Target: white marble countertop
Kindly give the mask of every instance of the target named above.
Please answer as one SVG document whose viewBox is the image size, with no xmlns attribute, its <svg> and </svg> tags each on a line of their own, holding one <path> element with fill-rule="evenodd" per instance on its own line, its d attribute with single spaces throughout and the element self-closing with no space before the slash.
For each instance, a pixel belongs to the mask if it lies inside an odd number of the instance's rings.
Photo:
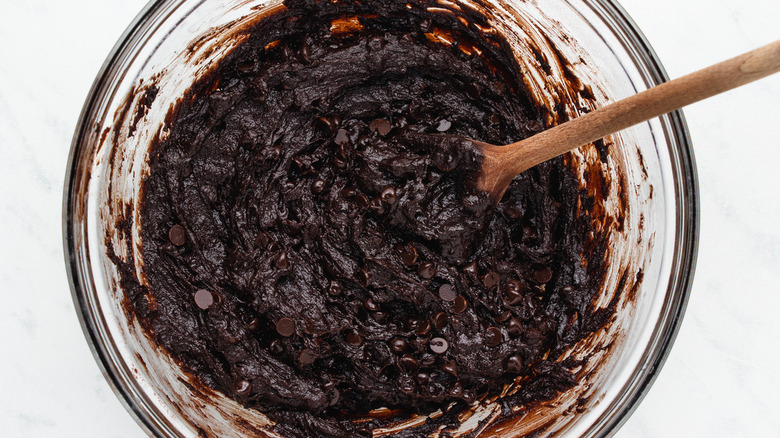
<svg viewBox="0 0 780 438">
<path fill-rule="evenodd" d="M 145 435 L 113 394 L 94 361 L 77 320 L 64 269 L 61 239 L 61 196 L 66 161 L 75 124 L 86 94 L 107 53 L 146 0 L 0 0 L 0 179 L 0 347 L 0 437 L 105 437 L 138 438 Z M 685 320 L 669 358 L 648 395 L 616 437 L 780 437 L 780 379 L 776 368 L 780 358 L 780 176 L 780 79 L 778 75 L 685 109 L 696 153 L 701 191 L 701 235 L 697 271 Z M 672 78 L 780 38 L 780 0 L 625 0 L 621 3 L 644 31 Z"/>
</svg>

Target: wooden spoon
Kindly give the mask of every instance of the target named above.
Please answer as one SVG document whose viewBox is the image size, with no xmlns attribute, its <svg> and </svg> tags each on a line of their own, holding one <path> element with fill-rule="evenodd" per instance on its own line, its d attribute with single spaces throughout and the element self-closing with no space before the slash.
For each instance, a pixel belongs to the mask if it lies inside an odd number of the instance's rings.
<svg viewBox="0 0 780 438">
<path fill-rule="evenodd" d="M 510 145 L 499 146 L 471 140 L 484 156 L 477 178 L 477 187 L 489 193 L 494 204 L 498 202 L 516 175 L 531 167 L 613 133 L 704 99 L 743 85 L 780 71 L 780 40 L 731 59 L 657 86 L 596 110 Z"/>
</svg>

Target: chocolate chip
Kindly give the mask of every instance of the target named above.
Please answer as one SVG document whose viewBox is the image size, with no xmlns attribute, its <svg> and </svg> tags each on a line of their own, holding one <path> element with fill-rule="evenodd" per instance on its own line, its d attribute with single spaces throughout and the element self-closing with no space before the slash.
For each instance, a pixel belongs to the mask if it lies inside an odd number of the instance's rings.
<svg viewBox="0 0 780 438">
<path fill-rule="evenodd" d="M 510 373 L 517 374 L 521 372 L 523 367 L 523 363 L 522 358 L 519 354 L 515 354 L 508 357 L 506 361 L 505 370 Z"/>
<path fill-rule="evenodd" d="M 435 275 L 436 271 L 436 267 L 433 263 L 429 262 L 425 262 L 420 265 L 417 270 L 418 275 L 424 279 L 432 279 Z"/>
<path fill-rule="evenodd" d="M 354 188 L 347 186 L 342 189 L 341 194 L 344 199 L 348 199 L 348 200 L 353 198 L 357 195 L 357 191 Z"/>
<path fill-rule="evenodd" d="M 260 327 L 260 322 L 259 318 L 255 317 L 253 317 L 247 325 L 246 327 L 249 331 L 254 332 L 256 332 Z"/>
<path fill-rule="evenodd" d="M 495 327 L 489 327 L 484 334 L 485 344 L 491 347 L 494 347 L 500 344 L 503 340 L 503 336 L 501 330 Z"/>
<path fill-rule="evenodd" d="M 242 379 L 235 382 L 233 388 L 236 394 L 237 395 L 242 397 L 250 394 L 252 389 L 252 384 L 248 380 Z"/>
<path fill-rule="evenodd" d="M 446 302 L 451 302 L 456 299 L 458 295 L 455 289 L 452 285 L 448 284 L 444 284 L 440 286 L 438 292 L 440 299 Z"/>
<path fill-rule="evenodd" d="M 320 117 L 315 121 L 315 125 L 319 128 L 327 132 L 335 133 L 339 126 L 341 122 L 341 118 L 337 115 L 331 115 L 324 117 Z"/>
<path fill-rule="evenodd" d="M 313 363 L 317 357 L 316 353 L 310 349 L 306 348 L 299 353 L 298 357 L 298 361 L 303 365 L 308 365 Z"/>
<path fill-rule="evenodd" d="M 274 263 L 276 267 L 283 271 L 287 271 L 291 268 L 292 264 L 286 251 L 282 251 L 276 256 Z"/>
<path fill-rule="evenodd" d="M 408 350 L 409 346 L 408 342 L 405 339 L 396 337 L 390 340 L 390 349 L 395 353 L 400 354 L 405 352 Z"/>
<path fill-rule="evenodd" d="M 310 64 L 311 62 L 309 50 L 307 43 L 304 41 L 301 47 L 298 52 L 298 59 L 304 64 Z"/>
<path fill-rule="evenodd" d="M 449 389 L 448 394 L 453 397 L 459 397 L 463 395 L 463 387 L 461 383 L 462 382 L 457 382 Z"/>
<path fill-rule="evenodd" d="M 349 331 L 346 336 L 345 339 L 348 344 L 353 346 L 358 347 L 362 345 L 364 341 L 363 337 L 359 334 L 353 331 Z"/>
<path fill-rule="evenodd" d="M 364 269 L 360 269 L 356 274 L 356 276 L 358 283 L 364 287 L 368 287 L 370 283 L 371 277 L 370 273 Z"/>
<path fill-rule="evenodd" d="M 361 427 L 355 431 L 356 436 L 360 438 L 371 438 L 373 437 L 373 433 L 369 427 Z"/>
<path fill-rule="evenodd" d="M 307 173 L 307 171 L 309 167 L 302 157 L 297 156 L 292 159 L 296 171 L 303 174 Z"/>
<path fill-rule="evenodd" d="M 510 319 L 512 315 L 512 313 L 508 311 L 507 311 L 500 314 L 494 318 L 497 322 L 504 322 Z"/>
<path fill-rule="evenodd" d="M 575 292 L 575 289 L 573 285 L 568 285 L 561 287 L 560 292 L 560 293 L 566 295 L 570 295 Z"/>
<path fill-rule="evenodd" d="M 213 295 L 210 291 L 203 289 L 199 289 L 194 295 L 194 300 L 197 306 L 202 310 L 206 310 L 213 305 L 214 301 Z"/>
<path fill-rule="evenodd" d="M 416 374 L 415 379 L 421 384 L 425 384 L 429 381 L 430 377 L 430 374 L 426 371 L 421 371 Z"/>
<path fill-rule="evenodd" d="M 285 337 L 290 337 L 295 333 L 296 325 L 292 318 L 284 317 L 277 321 L 275 328 L 278 334 Z"/>
<path fill-rule="evenodd" d="M 445 339 L 438 337 L 430 339 L 429 346 L 432 351 L 437 354 L 442 354 L 446 352 L 449 346 L 447 341 Z"/>
<path fill-rule="evenodd" d="M 287 59 L 288 58 L 292 55 L 292 50 L 287 44 L 283 44 L 281 48 L 281 51 L 283 58 Z"/>
<path fill-rule="evenodd" d="M 445 119 L 441 119 L 443 120 L 440 120 L 436 128 L 437 131 L 442 132 L 449 130 L 452 125 L 452 123 Z"/>
<path fill-rule="evenodd" d="M 270 158 L 274 161 L 278 159 L 281 155 L 281 147 L 278 145 L 274 145 L 271 150 Z"/>
<path fill-rule="evenodd" d="M 528 289 L 521 282 L 515 279 L 509 279 L 504 282 L 503 289 L 503 294 L 504 302 L 508 305 L 516 305 L 522 302 L 523 298 L 523 293 Z"/>
<path fill-rule="evenodd" d="M 534 271 L 534 280 L 538 283 L 545 283 L 549 282 L 552 278 L 552 274 L 553 274 L 551 269 L 545 265 L 540 264 L 536 264 L 532 267 Z"/>
<path fill-rule="evenodd" d="M 455 313 L 461 313 L 465 311 L 468 307 L 468 303 L 466 299 L 462 295 L 458 295 L 454 301 L 454 304 L 453 309 Z"/>
<path fill-rule="evenodd" d="M 410 244 L 399 246 L 397 249 L 402 262 L 407 266 L 411 266 L 415 264 L 418 257 L 418 253 L 415 247 Z"/>
<path fill-rule="evenodd" d="M 337 153 L 339 157 L 345 159 L 343 160 L 348 160 L 348 159 L 350 155 L 349 150 L 348 143 L 344 142 L 343 142 L 338 145 Z"/>
<path fill-rule="evenodd" d="M 523 326 L 519 319 L 513 317 L 509 321 L 507 325 L 507 330 L 510 336 L 514 337 L 518 337 L 522 334 L 523 330 Z"/>
<path fill-rule="evenodd" d="M 442 364 L 440 367 L 441 370 L 447 373 L 457 377 L 458 375 L 458 368 L 456 362 L 452 361 Z"/>
<path fill-rule="evenodd" d="M 412 373 L 419 369 L 419 362 L 410 354 L 404 354 L 399 360 L 399 366 L 407 372 Z"/>
<path fill-rule="evenodd" d="M 288 236 L 295 236 L 299 234 L 301 230 L 302 226 L 300 223 L 288 220 L 282 220 L 279 226 Z"/>
<path fill-rule="evenodd" d="M 377 303 L 371 298 L 367 298 L 363 303 L 364 307 L 368 310 L 374 312 L 379 311 L 381 306 Z"/>
<path fill-rule="evenodd" d="M 169 240 L 173 245 L 178 246 L 183 246 L 186 242 L 186 231 L 182 225 L 176 224 L 171 227 L 168 234 Z"/>
<path fill-rule="evenodd" d="M 584 297 L 580 294 L 578 292 L 574 285 L 567 285 L 560 288 L 559 293 L 561 297 L 564 301 L 570 305 L 575 307 L 579 307 Z"/>
<path fill-rule="evenodd" d="M 432 325 L 430 321 L 424 320 L 420 322 L 415 330 L 415 334 L 419 336 L 424 336 L 430 332 L 432 328 Z"/>
<path fill-rule="evenodd" d="M 481 279 L 482 283 L 486 288 L 491 289 L 499 283 L 500 279 L 499 275 L 493 271 L 488 271 Z"/>
<path fill-rule="evenodd" d="M 363 195 L 362 193 L 355 196 L 355 203 L 358 208 L 364 208 L 368 206 L 369 205 L 369 201 L 368 197 L 364 194 Z"/>
<path fill-rule="evenodd" d="M 335 143 L 339 145 L 343 144 L 348 142 L 349 140 L 348 134 L 346 130 L 342 128 L 343 129 L 338 129 L 338 130 L 334 139 Z"/>
<path fill-rule="evenodd" d="M 396 202 L 397 198 L 396 190 L 393 187 L 387 186 L 381 192 L 380 196 L 383 201 L 390 205 L 392 205 Z"/>
<path fill-rule="evenodd" d="M 385 119 L 376 119 L 369 124 L 369 129 L 380 134 L 381 136 L 385 136 L 389 133 L 391 129 L 391 125 L 389 121 Z"/>
<path fill-rule="evenodd" d="M 314 194 L 318 194 L 323 192 L 325 188 L 327 182 L 322 179 L 317 179 L 312 182 L 311 186 L 311 190 Z"/>
<path fill-rule="evenodd" d="M 440 330 L 444 328 L 448 323 L 448 318 L 445 312 L 437 312 L 433 317 L 433 321 L 434 327 L 438 330 Z"/>
<path fill-rule="evenodd" d="M 427 344 L 427 339 L 414 338 L 409 341 L 413 350 L 418 351 L 424 351 Z"/>
<path fill-rule="evenodd" d="M 335 281 L 331 281 L 328 287 L 328 294 L 332 296 L 337 296 L 341 295 L 342 291 L 342 288 L 340 284 Z"/>
<path fill-rule="evenodd" d="M 463 267 L 463 272 L 475 278 L 478 276 L 478 268 L 477 263 L 478 262 L 474 261 L 467 264 Z"/>
<path fill-rule="evenodd" d="M 339 170 L 343 171 L 347 169 L 349 165 L 349 164 L 348 160 L 335 156 L 337 157 L 333 157 L 332 161 L 335 167 Z"/>
</svg>

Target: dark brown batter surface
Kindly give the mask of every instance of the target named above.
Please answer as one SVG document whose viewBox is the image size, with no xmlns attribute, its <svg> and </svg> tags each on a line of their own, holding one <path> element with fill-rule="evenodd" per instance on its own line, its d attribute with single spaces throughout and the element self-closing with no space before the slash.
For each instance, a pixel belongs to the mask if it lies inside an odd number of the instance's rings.
<svg viewBox="0 0 780 438">
<path fill-rule="evenodd" d="M 522 85 L 520 72 L 501 36 L 483 36 L 449 14 L 431 14 L 413 2 L 306 2 L 288 2 L 286 10 L 260 21 L 247 40 L 193 86 L 166 121 L 171 135 L 154 145 L 142 198 L 143 269 L 151 288 L 130 288 L 130 306 L 156 340 L 206 385 L 268 414 L 284 437 L 357 436 L 394 420 L 386 417 L 356 424 L 349 421 L 379 407 L 391 408 L 396 419 L 445 409 L 445 414 L 395 436 L 417 437 L 456 421 L 457 413 L 484 396 L 497 394 L 517 377 L 523 379 L 520 390 L 502 399 L 504 408 L 551 398 L 574 384 L 573 361 L 554 362 L 562 352 L 605 323 L 609 315 L 591 310 L 594 291 L 601 280 L 603 248 L 585 245 L 590 226 L 577 204 L 589 202 L 561 157 L 524 173 L 515 180 L 496 209 L 487 208 L 485 197 L 470 190 L 469 176 L 480 160 L 464 143 L 441 134 L 454 134 L 497 144 L 511 143 L 542 129 L 537 112 Z M 478 15 L 462 12 L 469 21 L 486 25 Z M 585 252 L 592 258 L 586 270 L 580 258 Z"/>
</svg>

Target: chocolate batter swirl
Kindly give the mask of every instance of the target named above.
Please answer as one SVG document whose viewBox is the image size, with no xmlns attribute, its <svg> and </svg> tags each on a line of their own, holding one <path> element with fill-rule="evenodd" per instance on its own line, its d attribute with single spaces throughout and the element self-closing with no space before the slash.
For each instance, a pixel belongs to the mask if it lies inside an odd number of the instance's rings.
<svg viewBox="0 0 780 438">
<path fill-rule="evenodd" d="M 577 205 L 588 202 L 571 170 L 558 158 L 519 175 L 494 211 L 483 195 L 469 190 L 468 177 L 480 159 L 454 134 L 497 144 L 513 143 L 542 129 L 537 110 L 524 91 L 518 66 L 500 35 L 486 36 L 449 14 L 430 13 L 419 2 L 306 2 L 288 2 L 285 10 L 262 20 L 247 39 L 193 86 L 168 117 L 169 136 L 153 145 L 142 197 L 143 268 L 151 289 L 134 288 L 128 297 L 134 312 L 165 348 L 206 385 L 278 420 L 277 432 L 285 436 L 356 436 L 393 419 L 378 418 L 358 424 L 350 421 L 382 406 L 391 409 L 389 417 L 424 414 L 456 404 L 443 415 L 396 436 L 418 436 L 455 421 L 457 413 L 486 394 L 495 395 L 516 379 L 524 379 L 520 390 L 502 400 L 506 407 L 553 397 L 573 384 L 573 361 L 554 362 L 563 351 L 603 324 L 609 315 L 588 310 L 603 268 L 598 257 L 585 267 L 580 261 L 590 227 Z M 483 17 L 467 11 L 461 13 L 470 22 L 487 26 Z"/>
</svg>

